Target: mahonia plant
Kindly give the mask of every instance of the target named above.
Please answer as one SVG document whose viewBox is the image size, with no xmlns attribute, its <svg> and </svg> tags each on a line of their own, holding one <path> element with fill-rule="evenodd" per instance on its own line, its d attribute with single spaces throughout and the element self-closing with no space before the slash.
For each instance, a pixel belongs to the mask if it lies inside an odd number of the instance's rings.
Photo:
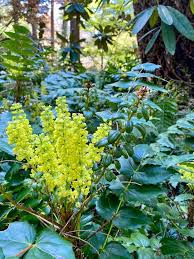
<svg viewBox="0 0 194 259">
<path fill-rule="evenodd" d="M 97 142 L 108 135 L 111 126 L 106 124 L 101 124 L 97 129 L 93 136 L 93 140 L 89 141 L 84 115 L 80 114 L 70 114 L 65 97 L 59 97 L 56 102 L 56 108 L 57 116 L 55 116 L 50 106 L 44 106 L 40 117 L 42 122 L 42 134 L 34 134 L 31 126 L 21 105 L 17 103 L 12 106 L 13 119 L 9 124 L 7 129 L 8 139 L 10 144 L 14 144 L 14 153 L 18 161 L 25 161 L 24 168 L 31 170 L 31 177 L 42 183 L 58 202 L 64 202 L 68 205 L 79 204 L 79 198 L 88 195 L 92 184 L 93 174 L 93 170 L 92 169 L 95 162 L 100 162 L 102 153 L 104 148 L 96 145 Z"/>
</svg>

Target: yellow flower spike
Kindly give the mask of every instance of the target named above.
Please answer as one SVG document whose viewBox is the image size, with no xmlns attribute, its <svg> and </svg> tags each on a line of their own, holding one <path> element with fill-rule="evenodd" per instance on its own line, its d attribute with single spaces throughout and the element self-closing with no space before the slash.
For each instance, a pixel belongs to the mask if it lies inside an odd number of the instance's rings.
<svg viewBox="0 0 194 259">
<path fill-rule="evenodd" d="M 103 149 L 95 146 L 96 143 L 101 139 L 107 136 L 111 128 L 111 125 L 101 124 L 98 128 L 93 137 L 92 143 L 89 143 L 88 138 L 88 133 L 84 116 L 81 114 L 70 114 L 65 97 L 59 97 L 56 102 L 56 108 L 57 116 L 55 117 L 51 107 L 44 107 L 43 111 L 41 114 L 42 128 L 43 132 L 39 135 L 33 134 L 32 129 L 20 104 L 16 104 L 12 106 L 13 120 L 8 126 L 7 131 L 9 142 L 15 145 L 14 152 L 19 161 L 26 160 L 25 169 L 27 168 L 31 169 L 31 177 L 42 182 L 43 180 L 48 190 L 56 196 L 59 202 L 64 202 L 70 206 L 76 203 L 78 206 L 80 195 L 85 197 L 89 193 L 92 183 L 93 175 L 92 167 L 95 162 L 100 162 Z"/>
<path fill-rule="evenodd" d="M 182 179 L 186 180 L 187 181 L 191 183 L 188 183 L 188 187 L 193 191 L 194 191 L 194 162 L 187 162 L 185 163 L 180 164 L 178 165 L 182 168 L 178 171 L 182 174 Z"/>
</svg>

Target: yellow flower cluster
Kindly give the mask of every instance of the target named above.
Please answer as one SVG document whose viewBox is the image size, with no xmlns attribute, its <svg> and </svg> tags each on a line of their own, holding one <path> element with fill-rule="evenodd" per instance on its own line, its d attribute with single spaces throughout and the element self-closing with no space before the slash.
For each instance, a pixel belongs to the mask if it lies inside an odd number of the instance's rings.
<svg viewBox="0 0 194 259">
<path fill-rule="evenodd" d="M 193 190 L 194 190 L 194 162 L 186 162 L 188 163 L 183 163 L 179 165 L 181 167 L 180 172 L 182 174 L 182 178 L 189 182 L 188 186 Z"/>
<path fill-rule="evenodd" d="M 56 111 L 58 115 L 55 117 L 51 107 L 44 107 L 41 117 L 43 131 L 40 135 L 33 134 L 30 124 L 20 104 L 16 104 L 12 106 L 13 120 L 8 126 L 7 131 L 9 142 L 11 144 L 15 144 L 14 151 L 19 161 L 26 160 L 29 169 L 31 168 L 33 178 L 41 178 L 45 183 L 49 191 L 53 193 L 59 200 L 66 200 L 67 203 L 73 203 L 78 201 L 80 194 L 84 196 L 88 194 L 92 183 L 93 172 L 92 169 L 94 163 L 100 161 L 103 148 L 98 148 L 95 144 L 101 139 L 107 136 L 111 127 L 106 124 L 101 124 L 98 128 L 93 137 L 92 142 L 88 142 L 88 133 L 86 126 L 85 119 L 82 114 L 70 114 L 64 96 L 57 99 Z"/>
</svg>

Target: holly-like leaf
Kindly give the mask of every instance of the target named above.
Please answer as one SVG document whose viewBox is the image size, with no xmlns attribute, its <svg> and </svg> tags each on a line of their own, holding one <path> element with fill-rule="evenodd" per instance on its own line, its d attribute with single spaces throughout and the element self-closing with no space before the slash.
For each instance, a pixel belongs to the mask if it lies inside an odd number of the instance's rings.
<svg viewBox="0 0 194 259">
<path fill-rule="evenodd" d="M 133 180 L 136 182 L 143 184 L 156 184 L 161 183 L 168 179 L 172 176 L 174 172 L 171 170 L 166 170 L 165 168 L 158 166 L 147 166 L 143 168 L 142 167 L 141 172 L 136 172 L 133 176 Z"/>
<path fill-rule="evenodd" d="M 139 64 L 132 68 L 133 71 L 140 70 L 144 70 L 148 72 L 154 72 L 156 70 L 161 68 L 161 66 L 159 65 L 157 65 L 153 63 L 142 63 L 144 64 Z"/>
<path fill-rule="evenodd" d="M 1 140 L 0 138 L 0 151 L 2 151 L 12 156 L 13 156 L 12 146 L 8 144 L 7 139 L 6 138 L 2 138 Z"/>
<path fill-rule="evenodd" d="M 0 259 L 4 259 L 5 257 L 1 248 L 0 249 Z"/>
<path fill-rule="evenodd" d="M 154 252 L 152 248 L 146 248 L 148 247 L 144 248 L 146 247 L 141 247 L 137 250 L 138 258 L 139 259 L 148 259 L 155 258 L 154 256 Z"/>
<path fill-rule="evenodd" d="M 20 257 L 25 254 L 25 259 L 53 259 L 62 258 L 75 259 L 74 253 L 72 248 L 72 244 L 68 241 L 64 239 L 54 232 L 49 230 L 44 230 L 36 240 L 36 232 L 33 226 L 26 222 L 14 222 L 9 225 L 8 229 L 0 232 L 0 248 L 2 249 L 4 256 L 9 258 Z"/>
<path fill-rule="evenodd" d="M 140 145 L 136 145 L 133 150 L 134 150 L 134 158 L 138 160 L 139 161 L 143 159 L 152 155 L 153 155 L 153 151 L 151 147 L 149 145 L 145 144 L 138 144 Z"/>
<path fill-rule="evenodd" d="M 117 258 L 122 259 L 132 259 L 133 257 L 134 256 L 130 255 L 126 248 L 119 243 L 117 242 L 111 242 L 107 244 L 104 251 L 100 255 L 100 259 L 119 259 Z"/>
<path fill-rule="evenodd" d="M 187 257 L 189 255 L 191 255 L 193 249 L 191 244 L 189 242 L 185 241 L 178 240 L 166 238 L 162 240 L 162 245 L 161 250 L 164 255 L 173 256 L 180 255 L 185 256 L 184 258 L 194 258 L 192 257 Z"/>
<path fill-rule="evenodd" d="M 72 248 L 72 244 L 68 241 L 59 236 L 58 234 L 52 231 L 48 230 L 44 230 L 37 239 L 35 244 L 31 250 L 26 254 L 25 259 L 43 259 L 66 258 L 71 259 L 75 259 L 75 256 Z"/>
<path fill-rule="evenodd" d="M 118 198 L 115 195 L 111 194 L 107 195 L 105 194 L 98 199 L 96 203 L 96 209 L 99 215 L 103 218 L 107 220 L 111 219 L 114 213 L 116 212 L 119 202 Z"/>
<path fill-rule="evenodd" d="M 120 174 L 126 175 L 128 176 L 132 176 L 132 174 L 133 174 L 136 167 L 136 166 L 132 158 L 130 158 L 130 157 L 126 159 L 123 155 L 122 157 L 119 158 L 120 169 L 119 170 Z"/>
<path fill-rule="evenodd" d="M 135 202 L 147 203 L 151 204 L 156 200 L 158 196 L 164 193 L 164 191 L 160 188 L 158 186 L 152 185 L 147 185 L 143 186 L 137 186 L 129 187 L 128 191 L 126 195 L 127 200 L 130 202 L 134 201 Z"/>
<path fill-rule="evenodd" d="M 28 248 L 30 249 L 35 240 L 36 234 L 36 232 L 33 226 L 26 222 L 14 222 L 9 225 L 9 227 L 5 230 L 0 232 L 0 248 L 2 248 L 4 256 L 6 257 L 21 256 Z"/>
<path fill-rule="evenodd" d="M 117 227 L 123 229 L 130 229 L 132 230 L 140 228 L 150 223 L 150 218 L 138 209 L 132 207 L 128 207 L 120 210 L 113 220 L 113 224 Z"/>
<path fill-rule="evenodd" d="M 150 241 L 147 237 L 147 236 L 144 235 L 139 232 L 134 232 L 136 233 L 132 233 L 130 239 L 136 246 L 141 247 L 148 247 L 150 245 Z"/>
</svg>

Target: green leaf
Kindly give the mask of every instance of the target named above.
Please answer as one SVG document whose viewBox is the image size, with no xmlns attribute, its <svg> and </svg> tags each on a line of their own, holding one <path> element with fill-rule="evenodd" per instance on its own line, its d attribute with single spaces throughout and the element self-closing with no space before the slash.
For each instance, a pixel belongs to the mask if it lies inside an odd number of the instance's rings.
<svg viewBox="0 0 194 259">
<path fill-rule="evenodd" d="M 136 19 L 136 21 L 133 28 L 132 32 L 133 34 L 137 34 L 138 32 L 142 30 L 142 29 L 146 24 L 152 15 L 153 11 L 154 11 L 155 7 L 150 7 L 152 8 L 149 8 L 145 10 L 141 13 L 140 13 Z"/>
<path fill-rule="evenodd" d="M 107 195 L 106 193 L 103 195 L 97 200 L 96 205 L 96 210 L 101 217 L 107 220 L 110 220 L 115 212 L 116 212 L 119 202 L 118 198 L 115 195 L 111 194 Z"/>
<path fill-rule="evenodd" d="M 0 249 L 0 259 L 4 259 L 5 257 L 1 248 Z"/>
<path fill-rule="evenodd" d="M 136 182 L 143 184 L 156 184 L 161 183 L 168 179 L 173 175 L 173 171 L 169 170 L 166 170 L 165 168 L 158 166 L 147 166 L 143 168 L 142 167 L 141 172 L 136 172 L 133 176 L 133 180 Z"/>
<path fill-rule="evenodd" d="M 71 259 L 75 259 L 75 256 L 72 248 L 72 244 L 68 241 L 59 236 L 58 234 L 52 231 L 48 230 L 44 230 L 37 239 L 35 244 L 31 250 L 26 254 L 25 259 L 43 259 L 66 258 Z"/>
<path fill-rule="evenodd" d="M 93 247 L 89 246 L 89 245 L 85 247 L 84 252 L 84 253 L 88 255 L 88 258 L 92 258 L 92 255 L 96 254 L 96 252 L 100 250 L 100 249 L 104 243 L 106 238 L 106 234 L 105 234 L 101 231 L 97 231 L 100 227 L 100 225 L 93 222 L 89 222 L 91 223 L 87 223 L 81 230 L 84 230 L 82 231 L 81 232 L 81 238 L 88 241 Z M 96 234 L 92 236 L 92 237 L 88 239 L 89 236 L 95 232 L 97 233 Z"/>
<path fill-rule="evenodd" d="M 163 5 L 159 5 L 157 9 L 158 9 L 158 13 L 163 23 L 167 24 L 168 25 L 172 25 L 173 23 L 173 19 L 170 12 L 169 11 L 167 7 Z"/>
<path fill-rule="evenodd" d="M 30 32 L 26 27 L 19 25 L 16 24 L 13 26 L 16 33 L 26 34 L 30 34 Z"/>
<path fill-rule="evenodd" d="M 162 240 L 162 245 L 161 250 L 164 255 L 168 255 L 173 256 L 184 255 L 185 257 L 183 258 L 189 258 L 185 256 L 188 255 L 189 255 L 190 252 L 192 252 L 192 246 L 189 242 L 185 241 L 183 241 L 172 239 L 167 239 L 167 238 Z"/>
<path fill-rule="evenodd" d="M 140 70 L 144 70 L 148 72 L 154 72 L 156 70 L 161 68 L 161 66 L 159 65 L 157 65 L 153 63 L 142 63 L 144 64 L 139 64 L 132 68 L 132 71 Z"/>
<path fill-rule="evenodd" d="M 190 8 L 193 15 L 194 13 L 194 0 L 190 0 L 189 5 L 190 3 Z"/>
<path fill-rule="evenodd" d="M 13 146 L 9 145 L 5 139 L 5 138 L 1 139 L 0 140 L 0 151 L 2 151 L 12 156 L 13 156 L 12 147 Z"/>
<path fill-rule="evenodd" d="M 126 158 L 122 156 L 123 157 L 119 158 L 120 168 L 119 170 L 120 174 L 126 175 L 128 176 L 132 176 L 132 174 L 133 174 L 136 167 L 136 166 L 132 158 L 130 158 L 130 157 L 126 159 Z"/>
<path fill-rule="evenodd" d="M 194 30 L 192 25 L 188 19 L 187 17 L 177 10 L 176 9 L 169 6 L 167 7 L 170 12 L 173 19 L 173 24 L 179 33 L 180 33 L 188 39 L 192 41 L 194 41 Z"/>
<path fill-rule="evenodd" d="M 11 121 L 12 116 L 10 112 L 6 111 L 7 112 L 2 112 L 0 115 L 0 135 L 5 135 L 6 129 L 8 125 L 9 121 Z"/>
<path fill-rule="evenodd" d="M 113 220 L 113 224 L 117 227 L 123 229 L 127 229 L 125 230 L 132 229 L 130 230 L 138 229 L 150 223 L 150 219 L 142 212 L 138 209 L 132 207 L 128 207 L 120 210 Z"/>
<path fill-rule="evenodd" d="M 157 9 L 155 9 L 152 15 L 149 20 L 150 27 L 153 28 L 158 22 L 158 13 Z"/>
<path fill-rule="evenodd" d="M 113 242 L 108 243 L 105 248 L 105 252 L 104 250 L 103 253 L 100 254 L 100 259 L 133 259 L 133 256 L 129 254 L 129 253 L 126 248 L 119 243 L 117 242 Z"/>
<path fill-rule="evenodd" d="M 147 144 L 140 144 L 138 145 L 137 145 L 133 148 L 134 152 L 134 158 L 139 161 L 140 161 L 145 158 L 150 156 L 153 155 L 153 151 L 151 147 Z"/>
<path fill-rule="evenodd" d="M 148 238 L 146 238 L 148 237 L 144 235 L 139 232 L 135 232 L 137 233 L 132 233 L 130 238 L 131 242 L 133 242 L 136 246 L 141 247 L 148 247 L 150 244 L 150 242 Z"/>
<path fill-rule="evenodd" d="M 176 196 L 174 200 L 177 202 L 184 202 L 185 201 L 194 199 L 194 195 L 193 195 L 189 193 L 184 193 L 186 194 L 181 194 L 177 196 Z M 194 232 L 194 229 L 193 230 Z"/>
<path fill-rule="evenodd" d="M 164 191 L 160 188 L 158 186 L 150 185 L 146 185 L 144 186 L 137 186 L 129 187 L 128 191 L 126 195 L 127 200 L 130 202 L 135 201 L 135 202 L 146 203 L 153 203 L 153 201 L 157 199 L 158 196 L 164 193 Z"/>
<path fill-rule="evenodd" d="M 148 43 L 145 50 L 145 54 L 146 54 L 151 50 L 157 39 L 160 33 L 160 29 L 156 31 Z"/>
<path fill-rule="evenodd" d="M 154 251 L 150 248 L 141 247 L 141 249 L 140 247 L 137 251 L 138 257 L 138 259 L 148 259 L 157 258 L 155 257 L 154 256 Z"/>
<path fill-rule="evenodd" d="M 173 155 L 168 157 L 167 159 L 163 161 L 163 165 L 167 167 L 169 167 L 177 165 L 184 162 L 193 161 L 194 159 L 194 155 L 192 154 L 184 154 L 186 155 L 173 156 Z"/>
<path fill-rule="evenodd" d="M 178 230 L 182 235 L 192 237 L 194 240 L 194 228 L 190 229 L 186 228 L 182 229 L 178 229 Z"/>
<path fill-rule="evenodd" d="M 149 88 L 150 90 L 155 91 L 166 93 L 168 93 L 168 90 L 164 89 L 164 88 L 152 83 L 148 82 L 141 82 L 143 81 L 139 82 L 141 81 L 137 82 L 137 84 L 141 86 L 145 86 Z"/>
<path fill-rule="evenodd" d="M 70 242 L 64 239 L 54 232 L 49 230 L 44 230 L 39 236 L 35 243 L 36 232 L 33 226 L 26 222 L 14 222 L 9 225 L 8 229 L 0 232 L 0 248 L 2 248 L 5 257 L 13 257 L 17 256 L 18 257 L 26 253 L 24 259 L 49 259 L 62 258 L 75 259 L 74 253 Z"/>
<path fill-rule="evenodd" d="M 26 249 L 30 246 L 32 245 L 35 240 L 36 233 L 34 227 L 28 223 L 26 222 L 15 222 L 10 224 L 8 228 L 5 230 L 0 232 L 0 246 L 3 250 L 3 254 L 7 257 L 17 256 L 17 254 L 21 253 L 22 250 Z"/>
<path fill-rule="evenodd" d="M 176 47 L 176 37 L 173 27 L 166 24 L 162 22 L 161 26 L 162 30 L 162 37 L 166 48 L 168 52 L 172 55 L 176 54 L 175 53 Z"/>
</svg>

